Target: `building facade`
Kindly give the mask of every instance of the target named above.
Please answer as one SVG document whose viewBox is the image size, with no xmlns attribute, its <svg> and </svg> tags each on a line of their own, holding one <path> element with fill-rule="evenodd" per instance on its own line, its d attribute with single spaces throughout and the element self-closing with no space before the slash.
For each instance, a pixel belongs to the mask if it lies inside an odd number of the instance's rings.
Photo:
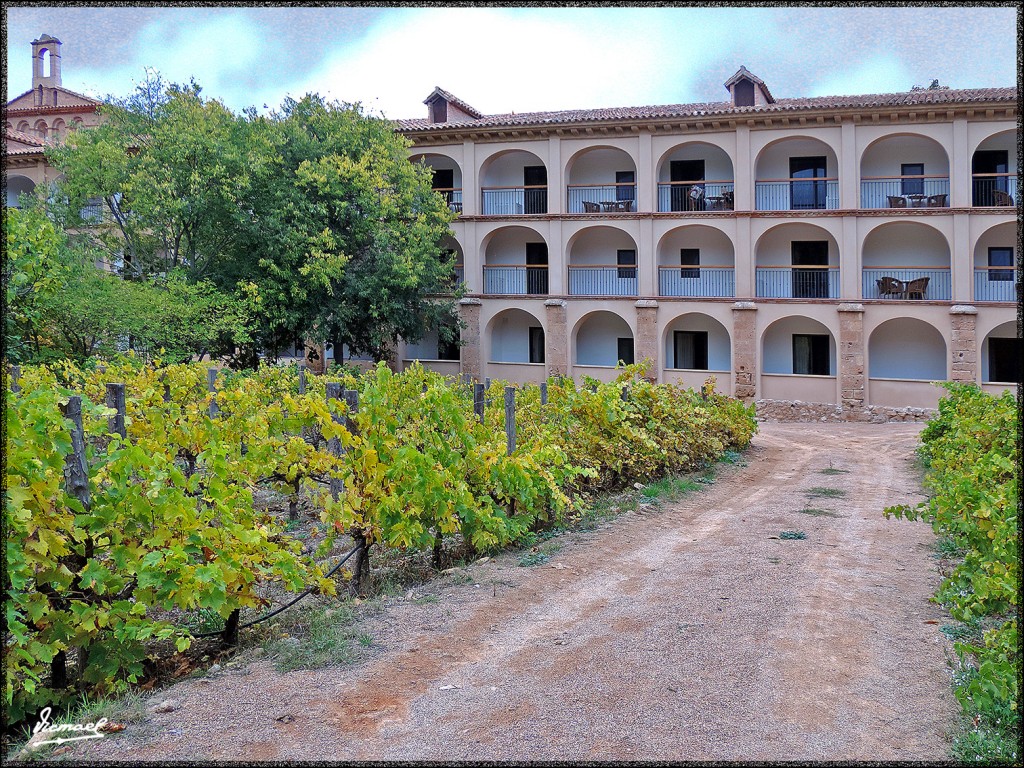
<svg viewBox="0 0 1024 768">
<path fill-rule="evenodd" d="M 17 206 L 20 194 L 32 194 L 41 184 L 44 189 L 58 179 L 59 173 L 45 162 L 44 151 L 46 143 L 60 141 L 70 130 L 97 125 L 101 121 L 96 109 L 102 102 L 62 87 L 61 71 L 61 41 L 44 33 L 39 39 L 32 41 L 33 80 L 31 89 L 7 102 L 5 109 L 5 138 L 4 165 L 7 207 Z"/>
<path fill-rule="evenodd" d="M 433 169 L 434 185 L 459 215 L 447 247 L 456 252 L 467 294 L 459 306 L 466 327 L 461 351 L 439 350 L 435 336 L 397 351 L 403 367 L 416 359 L 439 371 L 523 382 L 558 374 L 610 379 L 617 361 L 649 361 L 649 377 L 696 387 L 713 375 L 721 392 L 747 399 L 833 404 L 853 419 L 873 408 L 934 408 L 942 392 L 932 381 L 974 381 L 992 393 L 1015 385 L 1021 363 L 1016 314 L 1018 287 L 1017 91 L 1013 88 L 958 90 L 932 88 L 894 94 L 776 100 L 762 80 L 743 68 L 726 82 L 728 102 L 486 116 L 439 87 L 427 99 L 427 118 L 399 121 L 399 130 L 412 142 L 411 159 Z"/>
</svg>

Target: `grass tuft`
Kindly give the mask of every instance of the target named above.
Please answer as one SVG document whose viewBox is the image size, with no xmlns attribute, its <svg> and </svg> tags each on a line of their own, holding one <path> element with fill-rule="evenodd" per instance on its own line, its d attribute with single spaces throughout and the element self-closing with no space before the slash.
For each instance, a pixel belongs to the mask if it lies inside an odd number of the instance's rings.
<svg viewBox="0 0 1024 768">
<path fill-rule="evenodd" d="M 836 518 L 842 517 L 843 516 L 833 511 L 817 508 L 805 508 L 797 511 L 798 513 L 813 516 L 820 516 Z"/>
<path fill-rule="evenodd" d="M 296 621 L 289 626 L 289 637 L 280 637 L 270 640 L 265 646 L 268 656 L 273 659 L 278 671 L 285 672 L 300 669 L 315 669 L 327 666 L 351 663 L 355 657 L 353 642 L 356 638 L 353 628 L 356 619 L 352 607 L 342 604 L 331 608 L 318 607 L 297 611 Z"/>
<path fill-rule="evenodd" d="M 807 538 L 806 532 L 800 531 L 781 531 L 779 537 L 780 539 L 787 540 L 802 540 Z"/>
<path fill-rule="evenodd" d="M 846 492 L 840 489 L 816 486 L 807 490 L 807 495 L 811 497 L 824 498 L 840 498 L 845 496 Z"/>
</svg>

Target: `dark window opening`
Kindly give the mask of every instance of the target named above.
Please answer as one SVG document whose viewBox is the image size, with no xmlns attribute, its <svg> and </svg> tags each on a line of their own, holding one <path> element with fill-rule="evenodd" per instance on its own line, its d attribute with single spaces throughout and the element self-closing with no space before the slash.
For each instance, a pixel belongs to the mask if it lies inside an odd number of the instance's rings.
<svg viewBox="0 0 1024 768">
<path fill-rule="evenodd" d="M 543 295 L 548 293 L 548 249 L 546 243 L 526 243 L 526 262 L 527 294 Z"/>
<path fill-rule="evenodd" d="M 636 251 L 633 249 L 621 249 L 617 251 L 618 279 L 634 279 L 637 277 L 636 266 Z"/>
<path fill-rule="evenodd" d="M 901 195 L 924 195 L 924 179 L 901 178 Z M 924 172 L 924 165 L 919 163 L 913 164 L 901 164 L 901 176 L 923 176 Z"/>
<path fill-rule="evenodd" d="M 547 175 L 545 166 L 524 166 L 524 186 L 528 188 L 524 190 L 524 214 L 547 214 Z"/>
<path fill-rule="evenodd" d="M 447 340 L 439 336 L 438 345 L 438 360 L 443 360 L 456 361 L 460 359 L 460 344 L 457 336 L 451 340 Z"/>
<path fill-rule="evenodd" d="M 431 103 L 431 123 L 443 123 L 447 121 L 447 102 L 443 99 L 438 98 Z"/>
<path fill-rule="evenodd" d="M 627 365 L 632 365 L 634 362 L 634 342 L 633 338 L 617 338 L 617 353 L 619 361 Z"/>
<path fill-rule="evenodd" d="M 703 184 L 689 184 L 677 182 L 701 182 L 705 180 L 705 160 L 686 160 L 670 161 L 670 179 L 673 183 L 670 188 L 670 211 L 699 210 L 703 210 Z"/>
<path fill-rule="evenodd" d="M 988 280 L 991 282 L 1007 282 L 1013 280 L 1013 247 L 990 247 L 988 250 Z M 1002 266 L 1010 267 L 1010 269 L 993 269 L 993 267 L 1004 267 Z"/>
<path fill-rule="evenodd" d="M 1024 362 L 1022 355 L 1022 339 L 1016 338 L 990 337 L 988 341 L 988 382 L 1014 383 L 1022 384 L 1022 366 Z"/>
<path fill-rule="evenodd" d="M 733 92 L 734 94 L 734 104 L 738 107 L 755 106 L 755 86 L 752 81 L 745 79 L 741 79 L 735 83 Z"/>
<path fill-rule="evenodd" d="M 791 254 L 793 267 L 792 274 L 792 297 L 797 298 L 829 298 L 828 241 L 791 241 Z M 814 267 L 816 268 L 800 269 L 796 267 Z"/>
<path fill-rule="evenodd" d="M 529 327 L 529 363 L 545 363 L 545 353 L 544 332 L 542 327 Z"/>
<path fill-rule="evenodd" d="M 790 157 L 790 180 L 791 210 L 812 209 L 824 209 L 826 205 L 826 181 L 811 180 L 826 177 L 826 157 L 822 156 L 813 157 Z"/>
<path fill-rule="evenodd" d="M 627 200 L 633 200 L 635 196 L 635 173 L 632 171 L 619 171 L 615 173 L 616 186 L 616 200 L 620 201 Z"/>
<path fill-rule="evenodd" d="M 708 331 L 675 331 L 674 336 L 674 368 L 681 369 L 708 370 Z"/>
<path fill-rule="evenodd" d="M 1004 150 L 980 150 L 975 152 L 972 158 L 972 173 L 975 177 L 973 181 L 973 206 L 995 206 L 995 191 L 1008 193 L 1008 176 L 995 174 L 1008 174 L 1008 152 Z"/>
<path fill-rule="evenodd" d="M 825 334 L 793 334 L 793 373 L 801 375 L 830 375 L 829 335 Z"/>
<path fill-rule="evenodd" d="M 680 263 L 683 267 L 680 271 L 681 278 L 700 279 L 700 274 L 699 263 L 700 265 L 699 249 L 689 248 L 684 248 L 680 250 Z"/>
</svg>

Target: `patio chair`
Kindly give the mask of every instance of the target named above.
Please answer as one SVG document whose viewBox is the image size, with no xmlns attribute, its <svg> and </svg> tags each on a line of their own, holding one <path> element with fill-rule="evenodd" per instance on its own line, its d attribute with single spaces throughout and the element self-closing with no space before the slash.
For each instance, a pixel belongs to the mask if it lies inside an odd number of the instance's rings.
<svg viewBox="0 0 1024 768">
<path fill-rule="evenodd" d="M 906 287 L 906 299 L 925 299 L 926 291 L 930 278 L 928 277 L 922 277 L 907 282 Z"/>
<path fill-rule="evenodd" d="M 1014 201 L 1011 195 L 1006 192 L 999 190 L 993 190 L 992 194 L 993 196 L 993 205 L 998 206 L 1014 206 Z"/>
<path fill-rule="evenodd" d="M 876 281 L 880 298 L 901 298 L 906 291 L 906 287 L 902 281 L 890 276 L 883 276 Z"/>
<path fill-rule="evenodd" d="M 889 208 L 907 208 L 907 201 L 905 197 L 899 196 L 887 196 Z"/>
<path fill-rule="evenodd" d="M 583 201 L 582 204 L 585 212 L 590 213 L 597 213 L 601 211 L 601 206 L 599 203 L 588 201 Z"/>
<path fill-rule="evenodd" d="M 689 210 L 705 210 L 705 192 L 703 186 L 693 186 L 689 194 Z"/>
<path fill-rule="evenodd" d="M 927 198 L 926 207 L 947 207 L 947 194 L 935 194 L 937 195 L 932 195 Z"/>
<path fill-rule="evenodd" d="M 723 191 L 721 196 L 723 200 L 723 208 L 726 210 L 734 210 L 734 193 L 731 191 Z"/>
</svg>

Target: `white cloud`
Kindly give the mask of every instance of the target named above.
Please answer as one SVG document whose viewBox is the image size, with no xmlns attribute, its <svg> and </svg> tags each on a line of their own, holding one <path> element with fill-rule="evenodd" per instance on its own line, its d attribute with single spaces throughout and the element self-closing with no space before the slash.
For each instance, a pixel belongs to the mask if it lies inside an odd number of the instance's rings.
<svg viewBox="0 0 1024 768">
<path fill-rule="evenodd" d="M 902 92 L 910 89 L 913 74 L 896 56 L 888 54 L 876 54 L 848 70 L 832 71 L 827 72 L 827 76 L 814 83 L 808 96 L 849 95 Z"/>
</svg>

